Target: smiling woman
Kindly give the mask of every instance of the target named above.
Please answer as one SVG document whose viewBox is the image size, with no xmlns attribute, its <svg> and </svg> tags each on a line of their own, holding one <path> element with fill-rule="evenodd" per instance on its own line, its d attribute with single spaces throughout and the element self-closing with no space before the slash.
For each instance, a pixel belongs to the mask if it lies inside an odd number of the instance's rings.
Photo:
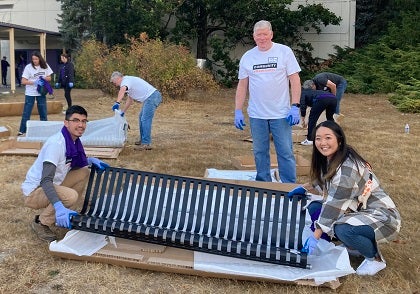
<svg viewBox="0 0 420 294">
<path fill-rule="evenodd" d="M 401 225 L 401 217 L 392 199 L 384 192 L 371 168 L 370 164 L 349 145 L 347 144 L 345 135 L 341 127 L 333 121 L 324 121 L 315 128 L 315 143 L 313 147 L 311 173 L 311 184 L 302 185 L 305 190 L 316 190 L 323 195 L 323 202 L 313 201 L 308 208 L 314 222 L 312 228 L 314 234 L 308 238 L 302 250 L 312 254 L 316 251 L 318 241 L 324 233 L 331 238 L 336 238 L 343 243 L 346 248 L 358 251 L 365 259 L 355 272 L 359 275 L 374 275 L 386 267 L 385 261 L 378 247 L 378 243 L 393 241 L 397 238 Z M 302 186 L 289 193 L 289 197 L 301 193 Z"/>
</svg>

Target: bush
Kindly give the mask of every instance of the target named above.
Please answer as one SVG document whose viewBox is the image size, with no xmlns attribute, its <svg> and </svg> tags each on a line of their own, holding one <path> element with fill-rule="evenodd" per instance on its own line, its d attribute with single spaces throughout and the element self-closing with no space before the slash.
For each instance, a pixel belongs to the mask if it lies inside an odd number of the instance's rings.
<svg viewBox="0 0 420 294">
<path fill-rule="evenodd" d="M 420 113 L 420 80 L 412 78 L 407 84 L 399 84 L 396 93 L 389 98 L 390 102 L 397 107 L 400 111 L 405 112 Z"/>
<path fill-rule="evenodd" d="M 186 47 L 169 43 L 158 40 L 149 40 L 144 33 L 138 38 L 132 38 L 128 39 L 128 45 L 124 46 L 119 45 L 108 49 L 101 43 L 93 40 L 82 43 L 82 48 L 75 58 L 75 63 L 78 79 L 84 80 L 80 84 L 85 87 L 100 88 L 106 93 L 115 94 L 118 90 L 109 80 L 110 76 L 113 71 L 119 71 L 126 75 L 138 76 L 149 82 L 158 89 L 164 97 L 173 98 L 178 98 L 184 96 L 190 89 L 201 89 L 208 90 L 217 89 L 218 86 L 211 73 L 205 70 L 199 69 L 196 65 L 196 61 Z"/>
</svg>

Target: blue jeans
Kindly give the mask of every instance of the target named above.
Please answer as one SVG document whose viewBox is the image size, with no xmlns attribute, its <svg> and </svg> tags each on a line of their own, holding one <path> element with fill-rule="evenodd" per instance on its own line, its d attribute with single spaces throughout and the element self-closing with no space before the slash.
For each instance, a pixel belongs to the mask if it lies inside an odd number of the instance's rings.
<svg viewBox="0 0 420 294">
<path fill-rule="evenodd" d="M 162 101 L 162 97 L 160 92 L 156 90 L 143 102 L 143 106 L 139 114 L 139 123 L 140 137 L 142 144 L 151 144 L 151 134 L 153 118 L 156 110 L 159 105 Z"/>
<path fill-rule="evenodd" d="M 34 104 L 36 98 L 38 112 L 40 117 L 41 122 L 42 121 L 47 121 L 47 106 L 46 97 L 45 95 L 37 96 L 29 96 L 25 95 L 25 100 L 19 132 L 24 133 L 26 133 L 27 128 L 26 125 L 27 121 L 30 120 L 31 115 Z"/>
<path fill-rule="evenodd" d="M 343 95 L 347 87 L 347 82 L 345 79 L 344 81 L 339 83 L 336 87 L 336 92 L 337 104 L 335 112 L 336 114 L 340 114 L 340 103 Z"/>
<path fill-rule="evenodd" d="M 257 173 L 256 178 L 257 181 L 264 181 L 271 182 L 272 180 L 270 170 L 270 133 L 272 134 L 279 168 L 280 178 L 283 183 L 294 183 L 296 180 L 296 164 L 293 152 L 293 144 L 291 127 L 285 118 L 283 119 L 264 119 L 250 118 L 250 127 L 253 140 L 253 150 Z"/>
<path fill-rule="evenodd" d="M 369 258 L 374 258 L 377 254 L 377 250 L 374 229 L 368 225 L 354 226 L 347 224 L 336 224 L 334 227 L 334 231 L 337 238 L 344 243 L 345 246 L 359 251 L 364 257 Z"/>
</svg>

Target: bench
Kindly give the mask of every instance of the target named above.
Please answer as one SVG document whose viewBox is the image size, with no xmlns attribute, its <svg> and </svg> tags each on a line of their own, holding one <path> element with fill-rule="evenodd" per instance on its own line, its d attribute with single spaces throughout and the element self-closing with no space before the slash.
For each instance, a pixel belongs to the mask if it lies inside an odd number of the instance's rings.
<svg viewBox="0 0 420 294">
<path fill-rule="evenodd" d="M 107 235 L 208 253 L 303 268 L 311 268 L 307 261 L 307 254 L 300 252 L 306 212 L 303 208 L 306 204 L 306 198 L 299 201 L 296 196 L 291 202 L 287 197 L 287 192 L 215 181 L 118 168 L 110 167 L 100 174 L 93 167 L 90 174 L 83 206 L 79 215 L 72 217 L 71 224 L 74 229 Z"/>
</svg>

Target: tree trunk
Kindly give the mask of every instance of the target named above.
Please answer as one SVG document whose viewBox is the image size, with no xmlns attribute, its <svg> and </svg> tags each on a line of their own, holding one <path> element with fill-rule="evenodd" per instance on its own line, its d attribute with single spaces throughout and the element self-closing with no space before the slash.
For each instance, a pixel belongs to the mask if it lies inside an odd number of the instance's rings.
<svg viewBox="0 0 420 294">
<path fill-rule="evenodd" d="M 205 4 L 199 4 L 197 13 L 198 19 L 197 24 L 198 22 L 198 26 L 197 33 L 198 31 L 197 42 L 197 59 L 207 59 L 207 12 L 205 6 Z"/>
</svg>

